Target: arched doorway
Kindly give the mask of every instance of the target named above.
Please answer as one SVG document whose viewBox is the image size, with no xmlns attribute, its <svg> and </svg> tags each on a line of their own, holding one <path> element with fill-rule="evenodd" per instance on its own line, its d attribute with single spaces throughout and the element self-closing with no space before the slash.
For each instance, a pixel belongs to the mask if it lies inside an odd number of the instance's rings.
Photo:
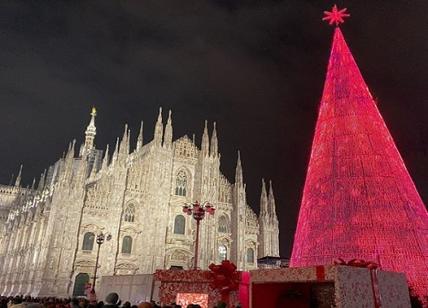
<svg viewBox="0 0 428 308">
<path fill-rule="evenodd" d="M 73 291 L 73 296 L 85 296 L 85 287 L 86 285 L 89 281 L 89 275 L 86 273 L 80 273 L 76 276 Z"/>
</svg>

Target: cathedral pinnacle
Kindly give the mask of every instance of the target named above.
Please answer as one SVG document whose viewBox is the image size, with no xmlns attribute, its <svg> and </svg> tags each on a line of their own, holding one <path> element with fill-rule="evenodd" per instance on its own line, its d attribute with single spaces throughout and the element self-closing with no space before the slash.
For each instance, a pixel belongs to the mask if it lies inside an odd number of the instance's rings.
<svg viewBox="0 0 428 308">
<path fill-rule="evenodd" d="M 15 187 L 19 187 L 21 183 L 22 172 L 23 166 L 21 163 L 18 175 L 15 181 Z"/>
<path fill-rule="evenodd" d="M 210 152 L 211 156 L 213 157 L 217 157 L 218 155 L 218 142 L 216 128 L 216 122 L 214 122 L 213 125 L 213 132 L 211 137 Z"/>
<path fill-rule="evenodd" d="M 97 114 L 96 109 L 95 107 L 92 107 L 90 115 L 91 115 L 91 119 L 89 124 L 85 132 L 85 143 L 83 148 L 82 149 L 82 153 L 79 153 L 82 155 L 87 154 L 93 149 L 94 145 L 94 141 L 96 134 L 95 118 Z"/>
<path fill-rule="evenodd" d="M 205 120 L 204 130 L 203 132 L 201 146 L 202 156 L 205 157 L 209 155 L 209 143 L 208 126 L 207 120 Z"/>
<path fill-rule="evenodd" d="M 263 217 L 268 215 L 268 201 L 266 187 L 265 181 L 262 177 L 262 188 L 260 200 L 260 217 Z"/>
<path fill-rule="evenodd" d="M 119 137 L 117 137 L 116 142 L 115 148 L 113 153 L 112 162 L 113 163 L 118 159 L 119 149 Z"/>
<path fill-rule="evenodd" d="M 141 121 L 139 134 L 137 138 L 137 150 L 141 149 L 143 145 L 143 121 Z"/>
<path fill-rule="evenodd" d="M 237 166 L 236 164 L 235 179 L 235 185 L 237 185 L 243 187 L 243 174 L 241 161 L 240 152 L 238 149 Z"/>
<path fill-rule="evenodd" d="M 43 173 L 42 172 L 40 178 L 37 189 L 38 191 L 42 191 L 45 185 L 45 181 L 46 175 L 47 170 L 45 169 Z"/>
<path fill-rule="evenodd" d="M 275 201 L 272 184 L 272 182 L 270 179 L 269 184 L 269 193 L 268 200 L 269 214 L 270 218 L 273 223 L 277 223 L 276 206 Z"/>
<path fill-rule="evenodd" d="M 121 155 L 127 156 L 129 153 L 129 138 L 130 132 L 128 128 L 128 124 L 125 124 L 124 131 L 122 139 L 120 143 L 119 151 Z"/>
<path fill-rule="evenodd" d="M 162 107 L 159 108 L 159 113 L 157 121 L 155 125 L 154 137 L 154 141 L 157 146 L 161 146 L 162 144 L 163 135 L 163 131 L 162 112 Z"/>
<path fill-rule="evenodd" d="M 108 166 L 109 160 L 109 144 L 107 144 L 103 160 L 101 169 L 104 170 L 106 170 Z"/>
<path fill-rule="evenodd" d="M 172 112 L 173 111 L 169 110 L 167 122 L 165 126 L 164 143 L 163 142 L 164 147 L 169 148 L 171 148 L 172 144 L 173 135 L 172 124 Z"/>
</svg>

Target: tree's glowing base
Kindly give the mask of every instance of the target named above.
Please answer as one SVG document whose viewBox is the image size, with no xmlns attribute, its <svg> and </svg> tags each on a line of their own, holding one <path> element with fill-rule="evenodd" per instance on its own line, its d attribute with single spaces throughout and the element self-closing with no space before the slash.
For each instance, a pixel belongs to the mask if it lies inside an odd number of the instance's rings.
<svg viewBox="0 0 428 308">
<path fill-rule="evenodd" d="M 332 264 L 335 259 L 340 258 L 347 260 L 357 258 L 378 263 L 384 269 L 406 273 L 410 285 L 419 296 L 428 295 L 428 214 L 402 159 L 347 45 L 338 26 L 335 31 L 326 80 L 317 123 L 298 222 L 290 265 L 294 267 L 301 266 Z"/>
</svg>

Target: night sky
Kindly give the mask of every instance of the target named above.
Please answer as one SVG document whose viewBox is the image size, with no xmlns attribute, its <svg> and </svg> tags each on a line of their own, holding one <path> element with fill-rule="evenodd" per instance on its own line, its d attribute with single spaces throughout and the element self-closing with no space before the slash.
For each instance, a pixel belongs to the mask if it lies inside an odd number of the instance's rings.
<svg viewBox="0 0 428 308">
<path fill-rule="evenodd" d="M 223 173 L 233 182 L 237 149 L 241 153 L 249 203 L 258 212 L 261 177 L 273 180 L 280 226 L 281 256 L 289 257 L 327 63 L 333 30 L 321 20 L 323 10 L 330 9 L 334 1 L 253 1 L 211 0 L 65 1 L 3 1 L 0 6 L 0 183 L 7 184 L 22 162 L 24 184 L 31 184 L 32 179 L 60 157 L 72 138 L 82 142 L 92 104 L 98 108 L 96 145 L 104 150 L 106 143 L 113 145 L 117 136 L 121 136 L 125 122 L 130 125 L 134 146 L 140 121 L 145 120 L 145 141 L 151 140 L 159 106 L 173 111 L 174 138 L 195 133 L 199 145 L 205 119 L 217 122 Z M 336 1 L 339 7 L 347 6 L 352 17 L 341 27 L 346 39 L 393 136 L 424 201 L 428 202 L 428 90 L 428 1 L 412 1 Z"/>
</svg>

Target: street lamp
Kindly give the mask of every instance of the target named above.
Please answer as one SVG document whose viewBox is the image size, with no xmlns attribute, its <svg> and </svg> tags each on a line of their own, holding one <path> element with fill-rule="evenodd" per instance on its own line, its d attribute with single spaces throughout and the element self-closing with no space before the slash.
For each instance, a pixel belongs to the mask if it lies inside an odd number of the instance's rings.
<svg viewBox="0 0 428 308">
<path fill-rule="evenodd" d="M 196 221 L 196 238 L 195 242 L 194 265 L 194 269 L 197 269 L 198 261 L 198 257 L 199 237 L 199 233 L 200 221 L 204 219 L 206 211 L 207 212 L 211 215 L 214 215 L 215 209 L 209 202 L 205 202 L 201 205 L 198 201 L 196 201 L 192 204 L 185 204 L 183 207 L 183 212 L 189 215 L 192 215 L 193 217 Z"/>
<path fill-rule="evenodd" d="M 110 234 L 104 235 L 102 232 L 98 234 L 96 238 L 96 242 L 98 246 L 96 259 L 94 275 L 93 280 L 92 290 L 95 291 L 96 278 L 98 266 L 100 249 L 101 245 L 103 244 L 105 240 L 109 241 L 111 239 L 111 235 Z"/>
</svg>

